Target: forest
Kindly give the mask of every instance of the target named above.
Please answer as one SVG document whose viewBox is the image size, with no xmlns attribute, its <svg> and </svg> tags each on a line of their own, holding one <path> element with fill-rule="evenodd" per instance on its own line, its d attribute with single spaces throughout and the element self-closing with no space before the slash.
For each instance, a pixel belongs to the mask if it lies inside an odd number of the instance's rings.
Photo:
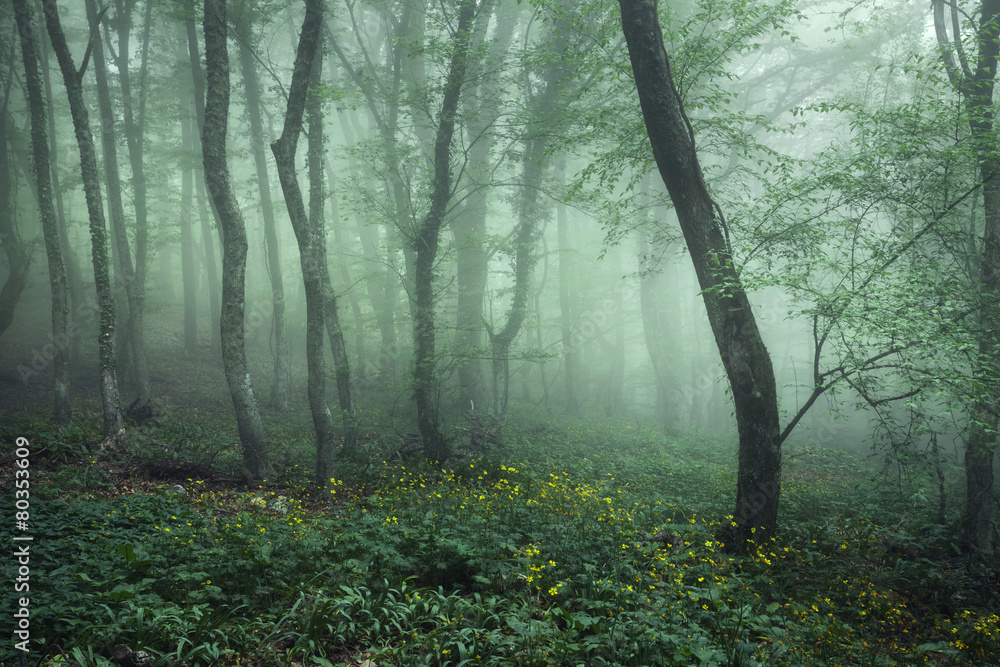
<svg viewBox="0 0 1000 667">
<path fill-rule="evenodd" d="M 0 451 L 5 631 L 0 663 L 25 667 L 520 665 L 833 666 L 1000 665 L 1000 565 L 995 464 L 1000 423 L 1000 135 L 997 124 L 1000 0 L 127 0 L 4 0 L 0 11 Z"/>
</svg>

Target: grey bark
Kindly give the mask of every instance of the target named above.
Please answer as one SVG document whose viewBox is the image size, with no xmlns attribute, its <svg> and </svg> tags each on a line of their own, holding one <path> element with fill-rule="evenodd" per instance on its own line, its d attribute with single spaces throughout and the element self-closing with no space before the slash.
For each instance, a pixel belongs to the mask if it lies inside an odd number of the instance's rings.
<svg viewBox="0 0 1000 667">
<path fill-rule="evenodd" d="M 310 156 L 310 211 L 307 211 L 295 172 L 295 155 L 305 113 L 312 70 L 322 61 L 316 56 L 318 52 L 323 8 L 322 0 L 307 0 L 305 16 L 297 50 L 282 133 L 271 146 L 290 219 L 299 248 L 307 311 L 307 356 L 309 401 L 317 437 L 317 484 L 322 488 L 328 486 L 332 474 L 334 439 L 334 428 L 326 397 L 323 340 L 324 327 L 328 327 L 337 370 L 338 387 L 345 430 L 345 446 L 354 436 L 354 415 L 349 390 L 349 371 L 345 358 L 337 358 L 343 349 L 343 339 L 336 316 L 336 302 L 330 285 L 322 217 L 322 155 Z M 310 154 L 316 149 L 322 138 L 314 133 L 310 147 Z M 319 132 L 320 122 L 311 118 L 314 132 Z"/>
<path fill-rule="evenodd" d="M 54 422 L 61 426 L 68 426 L 72 419 L 69 395 L 69 384 L 67 322 L 67 280 L 62 258 L 56 213 L 52 198 L 49 157 L 49 147 L 46 135 L 46 116 L 34 36 L 33 13 L 26 0 L 14 0 L 15 17 L 20 40 L 31 121 L 31 142 L 34 161 L 37 199 L 42 220 L 52 297 L 52 330 L 54 390 Z M 9 217 L 0 230 L 12 234 L 14 225 Z M 0 137 L 3 144 L 3 169 L 7 171 L 6 137 Z M 6 207 L 9 203 L 9 187 L 4 187 L 2 203 Z M 6 248 L 19 240 L 13 235 L 4 244 Z M 15 255 L 11 255 L 11 276 L 15 275 Z M 23 251 L 25 265 L 30 258 L 30 251 Z M 1 297 L 7 297 L 7 284 Z"/>
<path fill-rule="evenodd" d="M 413 328 L 415 353 L 413 387 L 419 431 L 426 455 L 433 461 L 442 461 L 450 455 L 449 446 L 439 429 L 435 391 L 436 350 L 435 346 L 433 274 L 440 233 L 451 197 L 451 147 L 455 126 L 455 118 L 468 64 L 476 2 L 472 0 L 462 0 L 459 6 L 457 30 L 453 36 L 452 52 L 446 78 L 440 116 L 435 139 L 434 166 L 430 207 L 417 232 L 415 243 L 414 279 L 415 307 Z"/>
<path fill-rule="evenodd" d="M 24 243 L 17 228 L 12 198 L 11 175 L 11 158 L 8 148 L 8 123 L 0 121 L 0 243 L 8 262 L 8 275 L 0 291 L 0 337 L 13 322 L 15 311 L 27 282 L 29 269 L 33 252 L 33 245 Z M 0 107 L 0 118 L 8 118 L 9 97 L 14 76 L 8 75 L 4 95 L 3 103 Z M 10 65 L 12 71 L 15 64 L 12 59 Z"/>
<path fill-rule="evenodd" d="M 271 194 L 271 187 L 267 165 L 260 107 L 260 98 L 258 76 L 253 56 L 244 36 L 240 43 L 240 60 L 245 89 L 253 153 L 264 228 L 265 250 L 272 297 L 272 322 L 274 337 L 274 360 L 270 402 L 272 408 L 283 411 L 288 409 L 288 395 L 291 378 L 289 345 L 285 317 L 285 299 L 280 254 L 280 247 Z"/>
<path fill-rule="evenodd" d="M 961 532 L 961 541 L 964 551 L 981 555 L 992 553 L 993 545 L 994 463 L 997 447 L 1000 388 L 997 383 L 1000 372 L 997 337 L 1000 332 L 1000 230 L 1000 156 L 996 154 L 993 99 L 1000 48 L 1000 0 L 982 0 L 980 21 L 975 41 L 977 48 L 976 61 L 971 69 L 957 32 L 953 35 L 954 43 L 949 43 L 942 0 L 933 2 L 936 29 L 942 55 L 950 80 L 964 101 L 969 120 L 973 147 L 977 154 L 979 176 L 983 184 L 984 219 L 983 248 L 980 260 L 978 285 L 973 287 L 982 298 L 979 314 L 980 338 L 978 342 L 979 357 L 973 371 L 977 386 L 982 387 L 982 394 L 974 399 L 970 416 L 970 430 L 965 443 L 964 465 L 967 485 Z M 959 25 L 957 6 L 952 5 L 954 27 Z M 960 57 L 957 64 L 952 49 L 957 50 Z"/>
<path fill-rule="evenodd" d="M 67 93 L 81 160 L 81 172 L 88 212 L 92 245 L 92 257 L 99 310 L 99 331 L 100 383 L 103 417 L 102 448 L 116 449 L 125 445 L 126 433 L 117 380 L 117 361 L 115 339 L 116 313 L 110 276 L 105 221 L 95 149 L 89 123 L 89 116 L 83 97 L 81 74 L 75 67 L 59 19 L 58 10 L 55 0 L 43 0 L 43 9 L 51 45 L 59 63 Z"/>
<path fill-rule="evenodd" d="M 724 231 L 725 219 L 708 192 L 697 157 L 693 133 L 672 79 L 655 0 L 620 0 L 623 26 L 642 112 L 656 163 L 673 202 L 700 285 L 712 330 L 732 391 L 739 435 L 739 459 L 734 527 L 728 533 L 729 548 L 745 552 L 751 545 L 775 534 L 781 481 L 781 456 L 776 388 L 771 360 L 760 335 L 747 295 L 743 290 Z"/>
<path fill-rule="evenodd" d="M 199 168 L 195 178 L 196 195 L 202 232 L 203 256 L 205 262 L 208 281 L 211 327 L 210 341 L 212 350 L 218 352 L 221 345 L 221 324 L 220 281 L 216 255 L 214 237 L 206 210 L 205 201 L 209 201 L 213 219 L 222 233 L 223 228 L 214 198 L 205 196 L 207 177 L 204 170 Z M 199 142 L 203 132 L 205 115 L 205 73 L 202 69 L 195 20 L 195 0 L 185 0 L 185 15 L 184 28 L 188 43 L 189 61 L 192 77 L 193 101 L 197 122 Z"/>
<path fill-rule="evenodd" d="M 130 353 L 132 382 L 137 393 L 138 404 L 145 405 L 150 401 L 150 382 L 143 338 L 142 311 L 142 296 L 133 264 L 125 223 L 125 217 L 118 163 L 115 116 L 108 84 L 103 41 L 95 37 L 92 52 L 101 120 L 101 137 L 104 159 L 105 178 L 107 185 L 108 208 L 112 224 L 112 236 L 117 249 L 118 265 L 128 306 L 128 314 L 125 327 L 125 339 L 119 339 L 121 343 L 127 343 Z M 99 20 L 95 0 L 85 0 L 88 22 L 95 26 Z"/>
<path fill-rule="evenodd" d="M 226 138 L 230 89 L 225 0 L 206 0 L 204 7 L 204 26 L 206 61 L 207 95 L 205 101 L 202 146 L 206 183 L 216 207 L 223 232 L 223 258 L 222 311 L 220 316 L 222 351 L 225 374 L 235 409 L 244 462 L 251 474 L 260 479 L 273 475 L 275 470 L 269 460 L 266 439 L 245 357 L 244 323 L 247 241 L 244 220 L 231 188 L 226 153 Z"/>
</svg>

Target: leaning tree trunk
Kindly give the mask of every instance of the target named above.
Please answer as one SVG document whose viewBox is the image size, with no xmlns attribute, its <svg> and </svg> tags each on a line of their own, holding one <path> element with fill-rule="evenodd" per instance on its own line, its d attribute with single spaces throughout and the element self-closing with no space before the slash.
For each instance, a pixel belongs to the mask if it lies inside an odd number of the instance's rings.
<svg viewBox="0 0 1000 667">
<path fill-rule="evenodd" d="M 468 61 L 476 4 L 475 0 L 462 0 L 459 10 L 457 30 L 444 89 L 441 113 L 435 140 L 432 191 L 429 210 L 418 229 L 415 244 L 414 281 L 415 300 L 413 325 L 415 354 L 413 388 L 419 430 L 425 453 L 431 460 L 442 461 L 449 456 L 449 446 L 439 429 L 435 396 L 436 351 L 435 346 L 433 275 L 440 234 L 451 195 L 451 145 L 455 127 L 455 119 Z"/>
<path fill-rule="evenodd" d="M 222 352 L 225 373 L 234 405 L 245 465 L 254 476 L 259 478 L 274 475 L 274 469 L 269 460 L 266 440 L 245 357 L 244 323 L 246 258 L 248 246 L 244 220 L 231 188 L 226 155 L 226 138 L 230 89 L 225 0 L 206 0 L 204 8 L 204 23 L 207 87 L 202 145 L 206 181 L 222 225 L 223 237 L 222 308 L 220 317 Z"/>
<path fill-rule="evenodd" d="M 775 533 L 780 492 L 781 457 L 776 387 L 771 360 L 760 335 L 748 299 L 732 261 L 722 213 L 708 192 L 696 154 L 693 132 L 672 79 L 655 0 L 620 0 L 623 26 L 642 111 L 656 163 L 673 202 L 698 277 L 711 327 L 732 389 L 739 436 L 739 463 L 731 548 L 742 551 Z"/>
<path fill-rule="evenodd" d="M 100 384 L 103 413 L 103 433 L 102 448 L 119 448 L 125 444 L 126 434 L 117 380 L 117 363 L 115 341 L 116 314 L 110 274 L 105 221 L 95 147 L 89 125 L 89 116 L 83 97 L 81 74 L 75 67 L 59 19 L 56 0 L 42 0 L 48 33 L 62 73 L 67 93 L 81 160 L 81 171 L 89 217 L 92 246 L 92 256 L 100 317 L 99 343 L 100 359 Z"/>
<path fill-rule="evenodd" d="M 33 29 L 32 11 L 27 0 L 14 0 L 14 8 L 20 39 L 31 122 L 31 139 L 36 182 L 36 190 L 46 249 L 52 298 L 54 397 L 54 422 L 61 426 L 68 426 L 72 419 L 69 396 L 69 385 L 67 319 L 67 279 L 61 251 L 56 214 L 52 197 L 48 143 L 46 135 L 46 116 Z M 20 253 L 24 258 L 24 276 L 31 251 L 9 254 L 11 260 L 10 271 L 12 277 L 18 274 L 19 267 L 14 261 Z M 12 218 L 8 218 L 3 223 L 11 235 L 4 242 L 5 248 L 21 242 L 13 232 Z M 0 136 L 3 145 L 2 168 L 7 170 L 6 137 Z M 1 203 L 6 208 L 9 204 L 9 187 L 5 187 Z M 8 285 L 5 284 L 2 297 L 7 297 Z M 19 295 L 24 282 L 14 291 Z M 0 126 L 6 124 L 0 118 Z"/>
<path fill-rule="evenodd" d="M 108 82 L 102 39 L 94 38 L 92 51 L 101 119 L 101 134 L 109 214 L 112 222 L 113 237 L 118 255 L 118 263 L 128 306 L 128 314 L 125 333 L 130 350 L 131 370 L 130 376 L 137 394 L 136 403 L 142 407 L 149 403 L 151 390 L 143 338 L 141 291 L 137 284 L 125 223 L 125 217 L 118 163 L 115 118 Z M 100 20 L 95 0 L 86 0 L 86 9 L 89 22 L 96 26 Z"/>
<path fill-rule="evenodd" d="M 336 319 L 336 300 L 325 292 L 329 286 L 328 268 L 325 255 L 325 235 L 322 223 L 322 197 L 315 191 L 322 188 L 322 155 L 316 156 L 310 167 L 310 216 L 306 209 L 295 171 L 295 155 L 302 128 L 312 69 L 320 63 L 316 56 L 319 45 L 323 0 L 306 0 L 306 11 L 295 60 L 282 134 L 271 146 L 290 219 L 299 246 L 307 312 L 307 352 L 309 401 L 317 436 L 317 484 L 322 488 L 329 485 L 333 470 L 334 430 L 326 399 L 323 336 L 324 327 L 331 327 L 330 338 L 337 364 L 338 388 L 349 385 L 349 372 L 345 358 L 339 356 L 344 341 Z M 353 438 L 354 419 L 349 391 L 340 395 L 346 433 L 345 442 Z"/>
<path fill-rule="evenodd" d="M 250 130 L 262 216 L 264 225 L 265 250 L 272 295 L 272 322 L 274 337 L 274 360 L 270 402 L 272 408 L 282 411 L 289 409 L 288 395 L 291 378 L 289 344 L 285 321 L 285 299 L 278 237 L 271 194 L 269 175 L 267 165 L 261 117 L 259 85 L 256 67 L 250 47 L 242 40 L 240 46 L 240 60 L 250 124 Z"/>
</svg>

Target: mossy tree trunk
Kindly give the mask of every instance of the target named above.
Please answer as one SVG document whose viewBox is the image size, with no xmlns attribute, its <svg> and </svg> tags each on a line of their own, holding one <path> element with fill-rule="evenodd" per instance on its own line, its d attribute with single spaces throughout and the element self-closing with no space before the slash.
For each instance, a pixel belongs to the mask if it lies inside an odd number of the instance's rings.
<svg viewBox="0 0 1000 667">
<path fill-rule="evenodd" d="M 205 0 L 204 16 L 207 92 L 205 103 L 202 148 L 206 182 L 217 210 L 223 233 L 222 307 L 220 317 L 222 352 L 225 374 L 234 405 L 245 466 L 258 479 L 275 474 L 268 455 L 266 439 L 248 369 L 245 353 L 245 274 L 248 245 L 244 221 L 231 187 L 227 159 L 226 138 L 230 89 L 225 0 Z"/>
<path fill-rule="evenodd" d="M 46 128 L 46 112 L 39 69 L 32 10 L 27 0 L 14 0 L 15 18 L 20 39 L 31 124 L 31 141 L 36 183 L 36 192 L 45 242 L 52 299 L 52 358 L 54 381 L 54 422 L 61 426 L 68 426 L 72 419 L 69 392 L 69 345 L 67 325 L 68 306 L 67 279 L 63 261 L 50 174 L 49 149 Z M 12 318 L 13 308 L 24 285 L 31 254 L 30 249 L 24 249 L 15 231 L 11 216 L 4 220 L 0 232 L 6 235 L 4 246 L 10 260 L 10 276 L 0 295 L 0 299 Z M 9 206 L 9 181 L 5 178 L 0 203 L 5 209 Z M 2 169 L 7 170 L 6 137 L 0 131 L 0 142 L 3 146 Z M 5 217 L 9 211 L 0 211 Z"/>
<path fill-rule="evenodd" d="M 125 445 L 126 433 L 117 379 L 117 361 L 115 340 L 116 312 L 110 276 L 106 227 L 95 148 L 89 124 L 89 116 L 83 97 L 82 74 L 86 67 L 86 60 L 79 73 L 74 65 L 60 22 L 56 0 L 43 0 L 43 9 L 51 44 L 62 72 L 81 160 L 81 172 L 89 218 L 92 247 L 92 256 L 99 311 L 100 386 L 103 415 L 103 439 L 100 447 L 116 449 Z"/>
<path fill-rule="evenodd" d="M 452 38 L 452 52 L 445 82 L 443 99 L 435 138 L 432 188 L 429 210 L 418 228 L 415 241 L 414 282 L 415 299 L 413 324 L 415 356 L 413 378 L 413 388 L 418 427 L 426 456 L 433 461 L 444 461 L 449 455 L 449 445 L 439 429 L 435 379 L 437 362 L 435 344 L 434 311 L 434 265 L 437 254 L 440 234 L 452 193 L 451 168 L 451 146 L 455 128 L 456 114 L 467 69 L 476 7 L 475 0 L 462 0 L 459 6 L 457 29 Z"/>
</svg>

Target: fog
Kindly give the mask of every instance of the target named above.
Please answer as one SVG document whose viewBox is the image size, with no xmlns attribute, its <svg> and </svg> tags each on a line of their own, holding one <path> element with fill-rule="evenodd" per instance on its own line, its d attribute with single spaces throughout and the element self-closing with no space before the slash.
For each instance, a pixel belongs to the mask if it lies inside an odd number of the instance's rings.
<svg viewBox="0 0 1000 667">
<path fill-rule="evenodd" d="M 892 453 L 939 438 L 951 456 L 959 455 L 975 399 L 977 268 L 982 252 L 983 205 L 962 95 L 948 80 L 956 61 L 940 58 L 931 9 L 910 4 L 684 2 L 660 7 L 676 87 L 686 106 L 705 179 L 724 217 L 726 238 L 774 368 L 782 426 L 790 443 Z M 441 424 L 456 424 L 467 414 L 566 414 L 658 424 L 671 436 L 706 431 L 737 438 L 732 394 L 683 236 L 649 148 L 615 4 L 605 2 L 524 4 L 505 1 L 476 9 L 448 158 L 450 172 L 433 269 L 433 410 Z M 436 149 L 460 16 L 456 3 L 328 2 L 309 97 L 318 101 L 298 139 L 295 169 L 314 226 L 321 230 L 360 425 L 391 412 L 397 434 L 418 431 L 413 395 L 416 246 L 434 209 Z M 102 122 L 91 62 L 82 82 L 95 144 L 114 131 L 130 265 L 138 266 L 154 411 L 171 409 L 163 397 L 180 360 L 222 370 L 219 325 L 223 235 L 203 174 L 192 72 L 205 68 L 201 7 L 172 3 L 119 3 L 104 13 L 100 30 L 90 31 L 82 5 L 61 3 L 61 20 L 77 67 L 92 36 L 103 40 L 113 123 Z M 233 194 L 247 232 L 244 331 L 254 393 L 264 409 L 304 404 L 307 375 L 307 298 L 301 256 L 271 146 L 283 132 L 303 17 L 302 3 L 231 2 L 228 9 L 230 92 L 226 151 Z M 52 384 L 49 269 L 33 180 L 29 113 L 20 58 L 5 60 L 4 259 L 6 328 L 2 364 L 8 415 L 46 396 Z M 98 314 L 90 225 L 65 87 L 38 16 L 34 27 L 49 96 L 53 186 L 69 282 L 69 344 L 73 394 L 93 398 L 97 390 Z M 117 314 L 118 378 L 124 407 L 146 398 L 136 374 L 126 273 L 107 211 Z M 143 149 L 145 225 L 140 229 L 130 144 Z M 290 387 L 285 403 L 273 396 L 282 339 L 287 339 Z M 324 344 L 327 403 L 336 404 L 334 351 Z M 512 317 L 519 321 L 506 354 L 495 343 Z M 13 280 L 22 251 L 31 255 L 22 291 Z M 105 153 L 98 147 L 101 192 L 109 194 Z M 131 76 L 128 105 L 123 103 L 122 55 Z M 119 30 L 130 7 L 131 41 L 124 45 Z M 283 303 L 284 334 L 276 330 L 275 297 Z M 263 140 L 255 152 L 253 114 L 258 114 Z M 192 70 L 192 45 L 202 54 Z M 305 156 L 322 151 L 312 168 Z"/>
</svg>

